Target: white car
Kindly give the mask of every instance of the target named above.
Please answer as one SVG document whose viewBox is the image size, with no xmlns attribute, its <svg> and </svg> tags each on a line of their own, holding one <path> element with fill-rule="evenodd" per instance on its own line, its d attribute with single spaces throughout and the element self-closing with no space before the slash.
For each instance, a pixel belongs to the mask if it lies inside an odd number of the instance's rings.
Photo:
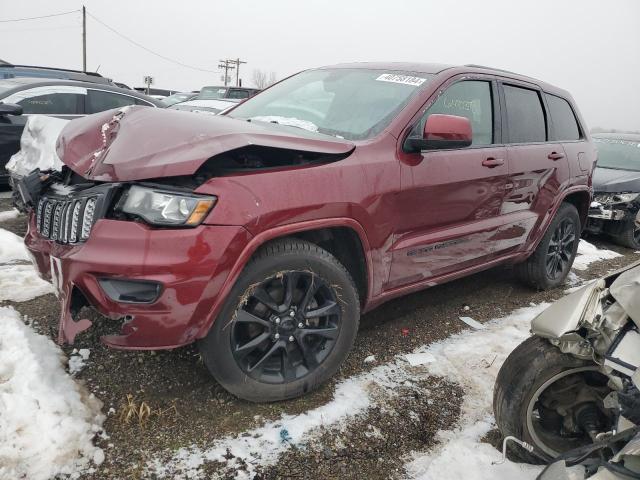
<svg viewBox="0 0 640 480">
<path fill-rule="evenodd" d="M 236 99 L 221 99 L 199 100 L 195 99 L 175 104 L 169 107 L 169 109 L 184 110 L 199 113 L 218 114 L 234 106 L 242 100 Z"/>
</svg>

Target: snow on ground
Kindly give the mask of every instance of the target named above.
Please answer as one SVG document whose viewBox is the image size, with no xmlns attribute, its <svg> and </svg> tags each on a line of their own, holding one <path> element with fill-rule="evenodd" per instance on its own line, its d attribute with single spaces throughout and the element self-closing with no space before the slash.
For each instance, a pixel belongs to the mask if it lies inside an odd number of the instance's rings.
<svg viewBox="0 0 640 480">
<path fill-rule="evenodd" d="M 252 478 L 255 465 L 273 465 L 280 454 L 293 445 L 299 444 L 308 434 L 318 427 L 338 424 L 357 414 L 365 411 L 371 403 L 368 393 L 368 385 L 379 377 L 382 384 L 389 384 L 389 366 L 374 368 L 374 372 L 346 380 L 337 386 L 333 400 L 327 404 L 298 415 L 283 415 L 278 421 L 268 422 L 263 426 L 243 433 L 239 435 L 222 438 L 208 448 L 203 449 L 196 446 L 189 448 L 182 448 L 167 462 L 157 459 L 150 462 L 147 466 L 150 472 L 161 478 L 183 479 L 188 478 L 204 478 L 199 468 L 207 461 L 216 461 L 233 467 L 239 459 L 246 461 L 249 472 L 246 478 Z M 228 461 L 228 451 L 235 457 Z"/>
<path fill-rule="evenodd" d="M 494 382 L 500 367 L 510 352 L 529 335 L 531 320 L 548 306 L 548 303 L 519 309 L 507 316 L 484 324 L 487 328 L 469 333 L 465 332 L 425 348 L 423 352 L 432 354 L 437 360 L 426 364 L 420 375 L 438 375 L 461 385 L 465 392 L 460 423 L 456 430 L 439 432 L 440 444 L 428 453 L 414 453 L 414 459 L 405 466 L 411 477 L 423 480 L 450 478 L 463 478 L 471 480 L 507 479 L 512 480 L 534 479 L 540 472 L 540 468 L 509 462 L 492 466 L 492 462 L 501 460 L 501 454 L 491 445 L 479 441 L 493 427 L 492 404 Z"/>
<path fill-rule="evenodd" d="M 573 265 L 573 268 L 582 271 L 587 270 L 590 264 L 596 261 L 611 259 L 622 256 L 614 251 L 603 249 L 599 249 L 594 245 L 581 238 L 579 245 L 576 258 Z"/>
<path fill-rule="evenodd" d="M 31 480 L 44 480 L 60 475 L 73 475 L 83 471 L 91 471 L 93 464 L 100 464 L 104 458 L 103 451 L 93 445 L 92 438 L 101 430 L 104 417 L 100 412 L 101 403 L 77 384 L 64 370 L 64 354 L 49 338 L 35 333 L 31 328 L 25 325 L 16 311 L 9 307 L 0 307 L 0 479 L 27 478 Z"/>
<path fill-rule="evenodd" d="M 52 284 L 40 278 L 33 265 L 0 265 L 0 301 L 5 301 L 24 302 L 45 294 L 54 293 Z"/>
<path fill-rule="evenodd" d="M 22 239 L 16 235 L 0 228 L 0 301 L 6 301 L 23 302 L 48 293 L 53 293 L 53 285 L 40 278 L 32 264 L 16 264 L 14 262 L 29 261 L 30 257 Z"/>
<path fill-rule="evenodd" d="M 29 261 L 30 257 L 24 244 L 23 239 L 13 233 L 3 229 L 0 229 L 0 264 L 18 261 Z"/>
<path fill-rule="evenodd" d="M 14 209 L 6 211 L 1 211 L 0 214 L 0 222 L 2 222 L 16 218 L 17 218 L 20 213 L 17 209 L 14 208 Z"/>
<path fill-rule="evenodd" d="M 90 355 L 90 350 L 85 348 L 77 350 L 75 348 L 69 358 L 69 374 L 74 375 L 82 370 L 85 366 L 89 359 Z"/>
<path fill-rule="evenodd" d="M 529 335 L 530 320 L 549 305 L 544 304 L 522 309 L 507 317 L 484 324 L 484 329 L 463 332 L 445 341 L 420 348 L 412 354 L 398 356 L 396 360 L 341 382 L 337 387 L 333 400 L 325 405 L 296 416 L 284 415 L 278 421 L 270 422 L 259 428 L 221 439 L 208 448 L 193 447 L 180 449 L 168 462 L 157 459 L 149 463 L 148 470 L 162 478 L 200 478 L 202 474 L 199 469 L 205 461 L 217 461 L 232 468 L 241 459 L 249 465 L 248 479 L 253 475 L 255 465 L 270 465 L 291 445 L 299 445 L 311 439 L 318 426 L 347 428 L 349 420 L 376 402 L 377 393 L 382 391 L 392 396 L 394 388 L 412 378 L 439 375 L 461 384 L 466 390 L 463 425 L 460 432 L 441 433 L 444 447 L 449 444 L 448 440 L 454 440 L 453 448 L 466 449 L 465 455 L 474 455 L 481 450 L 484 455 L 473 460 L 485 467 L 488 476 L 479 478 L 503 478 L 516 479 L 535 478 L 536 469 L 509 463 L 500 467 L 491 467 L 491 460 L 499 459 L 501 455 L 490 445 L 481 445 L 476 442 L 491 426 L 491 402 L 493 386 L 499 367 L 511 350 Z M 425 478 L 459 478 L 447 471 L 452 466 L 440 465 L 438 461 L 427 462 L 424 455 L 410 464 L 410 471 Z M 455 463 L 460 460 L 449 456 L 447 449 L 443 448 L 442 462 L 449 458 Z M 428 463 L 433 463 L 434 476 L 428 471 Z M 229 451 L 233 456 L 232 460 L 227 460 Z M 513 476 L 514 472 L 521 476 Z"/>
</svg>

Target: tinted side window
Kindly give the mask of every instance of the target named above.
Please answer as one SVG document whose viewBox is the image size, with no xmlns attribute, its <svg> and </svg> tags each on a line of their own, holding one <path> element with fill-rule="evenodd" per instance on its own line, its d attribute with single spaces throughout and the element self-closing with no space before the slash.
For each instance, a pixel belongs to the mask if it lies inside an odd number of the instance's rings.
<svg viewBox="0 0 640 480">
<path fill-rule="evenodd" d="M 80 114 L 82 95 L 73 93 L 59 92 L 61 93 L 44 93 L 28 97 L 16 102 L 23 107 L 23 114 L 67 115 Z"/>
<path fill-rule="evenodd" d="M 249 97 L 249 93 L 247 90 L 243 90 L 231 89 L 228 93 L 227 98 L 238 99 L 244 99 Z"/>
<path fill-rule="evenodd" d="M 491 85 L 489 81 L 464 81 L 451 85 L 427 111 L 425 116 L 414 132 L 421 135 L 427 117 L 431 114 L 443 114 L 467 117 L 470 121 L 472 126 L 472 145 L 489 145 L 493 143 L 493 115 Z"/>
<path fill-rule="evenodd" d="M 553 128 L 553 139 L 565 141 L 578 140 L 581 138 L 580 131 L 573 111 L 570 105 L 565 99 L 549 94 L 545 94 L 551 117 Z"/>
<path fill-rule="evenodd" d="M 128 96 L 122 95 L 116 93 L 96 90 L 88 90 L 88 94 L 86 108 L 86 113 L 89 114 L 101 112 L 107 110 L 136 104 L 136 98 Z"/>
<path fill-rule="evenodd" d="M 546 141 L 546 128 L 544 111 L 537 91 L 508 85 L 504 85 L 504 89 L 509 137 L 510 143 L 519 143 L 542 142 Z"/>
</svg>

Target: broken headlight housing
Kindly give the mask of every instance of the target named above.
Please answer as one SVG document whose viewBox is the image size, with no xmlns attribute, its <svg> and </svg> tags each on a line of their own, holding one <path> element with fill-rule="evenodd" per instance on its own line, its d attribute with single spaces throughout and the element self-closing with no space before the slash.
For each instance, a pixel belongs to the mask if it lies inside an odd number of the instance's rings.
<svg viewBox="0 0 640 480">
<path fill-rule="evenodd" d="M 633 202 L 640 194 L 640 193 L 619 193 L 615 194 L 605 193 L 594 195 L 593 201 L 599 203 L 603 205 L 612 205 Z"/>
<path fill-rule="evenodd" d="M 151 224 L 161 226 L 197 226 L 204 220 L 216 202 L 217 198 L 212 196 L 203 196 L 170 191 L 154 188 L 135 185 L 129 188 L 121 202 L 120 210 L 127 214 L 141 218 Z"/>
</svg>

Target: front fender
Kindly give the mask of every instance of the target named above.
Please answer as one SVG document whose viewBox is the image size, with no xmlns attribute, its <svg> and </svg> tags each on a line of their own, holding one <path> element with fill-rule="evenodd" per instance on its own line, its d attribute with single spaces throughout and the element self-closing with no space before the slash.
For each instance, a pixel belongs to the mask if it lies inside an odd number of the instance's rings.
<svg viewBox="0 0 640 480">
<path fill-rule="evenodd" d="M 352 218 L 341 217 L 322 219 L 283 225 L 261 232 L 251 239 L 237 259 L 219 293 L 208 318 L 198 333 L 197 338 L 206 336 L 222 307 L 230 291 L 247 263 L 255 252 L 262 246 L 272 240 L 311 230 L 335 227 L 347 227 L 353 229 L 357 234 L 361 241 L 366 262 L 369 295 L 371 295 L 373 283 L 373 262 L 371 256 L 371 248 L 364 229 L 361 224 Z"/>
</svg>

